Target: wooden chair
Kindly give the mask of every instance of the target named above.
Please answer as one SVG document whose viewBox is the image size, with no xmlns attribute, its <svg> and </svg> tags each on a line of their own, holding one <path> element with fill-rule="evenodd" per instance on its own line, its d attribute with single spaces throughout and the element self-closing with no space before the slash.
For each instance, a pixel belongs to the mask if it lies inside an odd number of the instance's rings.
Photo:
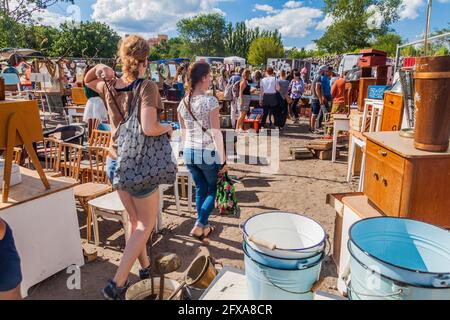
<svg viewBox="0 0 450 320">
<path fill-rule="evenodd" d="M 62 141 L 57 139 L 51 138 L 44 138 L 43 147 L 42 151 L 45 163 L 44 169 L 46 173 L 52 175 L 56 176 L 57 175 L 61 175 L 60 169 L 61 153 L 62 152 L 61 145 Z"/>
<path fill-rule="evenodd" d="M 91 236 L 91 213 L 87 202 L 111 191 L 111 186 L 106 184 L 96 183 L 84 183 L 86 184 L 81 184 L 74 187 L 74 194 L 76 199 L 86 212 L 87 218 L 87 239 L 90 240 Z M 79 182 L 81 160 L 83 152 L 83 148 L 81 146 L 77 145 L 62 143 L 61 146 L 61 155 L 60 168 L 64 177 L 70 178 Z M 92 157 L 97 158 L 95 149 L 89 152 L 94 156 Z M 91 172 L 94 172 L 98 166 L 93 164 Z"/>
<path fill-rule="evenodd" d="M 22 159 L 22 155 L 23 149 L 21 148 L 14 148 L 13 155 L 13 160 L 16 164 L 20 166 L 21 164 Z"/>
<path fill-rule="evenodd" d="M 60 171 L 64 177 L 70 178 L 76 181 L 79 181 L 80 167 L 83 151 L 82 147 L 78 145 L 65 143 L 60 143 L 61 148 L 59 166 Z"/>
<path fill-rule="evenodd" d="M 112 136 L 111 132 L 103 131 L 94 129 L 90 138 L 89 143 L 89 148 L 94 148 L 98 147 L 103 148 L 109 148 Z M 91 154 L 89 154 L 89 158 L 82 160 L 80 168 L 81 172 L 82 180 L 83 183 L 93 182 L 91 179 L 92 177 L 90 173 L 90 164 Z"/>
<path fill-rule="evenodd" d="M 92 132 L 90 139 L 89 144 L 92 147 L 104 147 L 109 148 L 112 137 L 112 133 L 110 132 L 94 129 Z"/>
<path fill-rule="evenodd" d="M 101 147 L 91 147 L 88 152 L 90 165 L 89 166 L 90 182 L 78 185 L 74 189 L 75 197 L 83 208 L 84 208 L 87 215 L 87 240 L 91 241 L 91 234 L 92 216 L 90 206 L 87 204 L 92 200 L 109 193 L 112 191 L 112 187 L 108 182 L 108 178 L 106 172 L 106 161 L 108 153 L 108 149 Z"/>
</svg>

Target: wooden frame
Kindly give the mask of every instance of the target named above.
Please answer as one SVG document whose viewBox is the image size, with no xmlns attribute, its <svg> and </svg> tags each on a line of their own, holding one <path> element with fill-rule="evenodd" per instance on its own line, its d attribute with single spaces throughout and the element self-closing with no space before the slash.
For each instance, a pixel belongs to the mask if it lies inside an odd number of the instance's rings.
<svg viewBox="0 0 450 320">
<path fill-rule="evenodd" d="M 0 149 L 5 150 L 5 161 L 3 185 L 2 202 L 4 203 L 8 202 L 10 187 L 10 183 L 14 150 L 16 146 L 24 145 L 24 146 L 40 177 L 46 189 L 50 189 L 50 185 L 40 163 L 37 155 L 33 147 L 33 142 L 38 142 L 43 140 L 43 134 L 41 126 L 38 106 L 36 101 L 17 100 L 15 101 L 7 100 L 0 102 L 0 128 L 4 128 L 0 135 Z"/>
</svg>

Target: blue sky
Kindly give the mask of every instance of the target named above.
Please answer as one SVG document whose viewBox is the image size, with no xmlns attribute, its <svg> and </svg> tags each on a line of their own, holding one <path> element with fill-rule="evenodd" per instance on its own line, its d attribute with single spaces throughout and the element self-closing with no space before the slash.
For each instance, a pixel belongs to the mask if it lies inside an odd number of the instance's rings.
<svg viewBox="0 0 450 320">
<path fill-rule="evenodd" d="M 80 15 L 82 20 L 99 20 L 110 25 L 121 34 L 138 32 L 149 37 L 158 33 L 168 33 L 171 37 L 176 35 L 175 25 L 177 20 L 187 16 L 191 16 L 201 12 L 222 12 L 230 22 L 245 21 L 251 26 L 257 26 L 268 29 L 278 29 L 282 33 L 285 46 L 290 47 L 307 47 L 324 32 L 327 22 L 332 21 L 332 17 L 325 17 L 321 11 L 323 0 L 314 1 L 310 0 L 297 1 L 279 0 L 266 1 L 262 0 L 82 0 L 75 2 L 81 9 Z M 403 0 L 404 6 L 400 12 L 402 19 L 393 26 L 397 33 L 406 39 L 415 40 L 424 33 L 426 10 L 426 0 Z M 431 29 L 446 27 L 450 19 L 450 0 L 434 0 Z M 68 6 L 64 4 L 57 4 L 49 9 L 50 12 L 44 13 L 46 24 L 53 24 L 57 21 L 71 15 L 77 14 L 76 10 L 67 11 Z"/>
</svg>

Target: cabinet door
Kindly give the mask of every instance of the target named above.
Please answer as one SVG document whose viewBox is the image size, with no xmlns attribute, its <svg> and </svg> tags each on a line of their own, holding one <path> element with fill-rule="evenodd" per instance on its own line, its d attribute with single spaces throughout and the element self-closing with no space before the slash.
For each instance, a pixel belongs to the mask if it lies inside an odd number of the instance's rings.
<svg viewBox="0 0 450 320">
<path fill-rule="evenodd" d="M 381 131 L 399 131 L 401 128 L 403 117 L 403 100 L 402 96 L 390 93 L 386 93 L 384 103 L 383 118 L 382 122 Z"/>
<path fill-rule="evenodd" d="M 397 159 L 395 154 L 387 153 L 386 157 L 372 151 L 377 146 L 369 142 L 367 150 L 364 191 L 368 198 L 380 209 L 388 216 L 399 217 L 400 213 L 400 207 L 402 194 L 403 174 L 403 158 Z M 385 149 L 379 148 L 382 152 Z"/>
<path fill-rule="evenodd" d="M 381 209 L 381 196 L 382 190 L 380 181 L 381 177 L 380 170 L 380 161 L 374 156 L 370 153 L 367 153 L 366 157 L 366 161 L 364 183 L 364 192 L 371 201 Z"/>
<path fill-rule="evenodd" d="M 380 197 L 379 202 L 379 206 L 387 216 L 400 217 L 400 207 L 402 194 L 403 174 L 398 171 L 389 163 L 385 161 L 380 163 L 380 182 L 379 180 L 380 190 L 379 195 Z"/>
</svg>

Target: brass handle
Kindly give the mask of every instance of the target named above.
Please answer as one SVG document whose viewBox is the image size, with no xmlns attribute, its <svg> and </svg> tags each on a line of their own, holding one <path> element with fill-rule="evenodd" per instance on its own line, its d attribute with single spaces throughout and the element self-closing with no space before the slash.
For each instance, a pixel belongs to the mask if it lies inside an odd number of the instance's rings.
<svg viewBox="0 0 450 320">
<path fill-rule="evenodd" d="M 389 154 L 385 151 L 381 150 L 378 151 L 379 155 L 380 155 L 384 157 L 385 157 Z"/>
<path fill-rule="evenodd" d="M 388 102 L 392 105 L 394 104 L 394 101 L 392 100 Z"/>
<path fill-rule="evenodd" d="M 378 173 L 373 173 L 373 177 L 378 181 L 379 181 L 380 177 Z"/>
<path fill-rule="evenodd" d="M 388 185 L 388 182 L 386 178 L 382 178 L 382 182 L 385 187 L 389 186 Z"/>
</svg>

